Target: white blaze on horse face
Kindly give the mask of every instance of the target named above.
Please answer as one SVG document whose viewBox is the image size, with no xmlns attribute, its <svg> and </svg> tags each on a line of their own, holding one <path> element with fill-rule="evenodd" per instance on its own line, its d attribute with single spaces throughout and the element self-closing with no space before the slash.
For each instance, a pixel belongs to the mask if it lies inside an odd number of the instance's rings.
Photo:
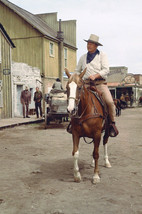
<svg viewBox="0 0 142 214">
<path fill-rule="evenodd" d="M 69 99 L 69 102 L 68 107 L 67 108 L 70 113 L 74 110 L 75 106 L 76 93 L 77 85 L 75 82 L 71 82 L 69 85 L 70 90 L 70 94 L 69 98 L 71 97 L 71 99 Z"/>
</svg>

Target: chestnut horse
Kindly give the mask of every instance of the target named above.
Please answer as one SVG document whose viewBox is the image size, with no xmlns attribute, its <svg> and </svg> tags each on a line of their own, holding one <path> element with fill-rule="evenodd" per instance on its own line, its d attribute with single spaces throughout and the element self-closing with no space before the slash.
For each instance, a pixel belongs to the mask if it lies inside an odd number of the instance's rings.
<svg viewBox="0 0 142 214">
<path fill-rule="evenodd" d="M 77 183 L 81 181 L 81 176 L 79 170 L 78 162 L 79 156 L 79 141 L 81 137 L 85 137 L 92 138 L 94 143 L 93 158 L 92 164 L 94 168 L 93 183 L 97 183 L 100 182 L 98 163 L 99 155 L 99 147 L 101 138 L 101 134 L 104 126 L 104 115 L 103 107 L 97 98 L 90 90 L 86 88 L 84 82 L 82 78 L 84 75 L 86 71 L 86 69 L 79 75 L 75 73 L 71 75 L 67 69 L 65 69 L 66 75 L 67 75 L 69 79 L 67 84 L 67 88 L 68 104 L 67 109 L 70 115 L 71 119 L 72 134 L 73 142 L 73 150 L 72 154 L 74 157 L 74 179 Z M 104 154 L 105 166 L 109 168 L 110 167 L 111 167 L 110 163 L 108 159 L 107 146 L 107 142 L 109 137 L 108 126 L 105 126 L 106 128 L 105 133 L 103 139 L 104 150 Z"/>
<path fill-rule="evenodd" d="M 116 116 L 118 116 L 118 118 L 121 114 L 121 109 L 122 109 L 121 105 L 121 101 L 118 99 L 113 99 L 115 107 L 117 108 L 115 108 L 116 112 Z"/>
</svg>

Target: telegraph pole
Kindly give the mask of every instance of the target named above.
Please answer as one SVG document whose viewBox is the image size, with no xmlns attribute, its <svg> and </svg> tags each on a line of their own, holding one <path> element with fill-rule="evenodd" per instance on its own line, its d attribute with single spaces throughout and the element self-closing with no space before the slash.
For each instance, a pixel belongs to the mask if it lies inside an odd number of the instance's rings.
<svg viewBox="0 0 142 214">
<path fill-rule="evenodd" d="M 62 83 L 63 83 L 63 77 L 64 63 L 64 52 L 63 48 L 64 34 L 62 30 L 61 32 L 61 19 L 59 19 L 59 31 L 57 31 L 57 37 L 59 40 L 59 77 Z"/>
</svg>

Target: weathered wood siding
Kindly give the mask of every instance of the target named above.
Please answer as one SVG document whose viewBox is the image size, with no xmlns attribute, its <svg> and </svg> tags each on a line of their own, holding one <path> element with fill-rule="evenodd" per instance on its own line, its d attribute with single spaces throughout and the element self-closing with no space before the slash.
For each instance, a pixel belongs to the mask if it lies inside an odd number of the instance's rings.
<svg viewBox="0 0 142 214">
<path fill-rule="evenodd" d="M 50 45 L 50 41 L 45 38 L 44 41 L 44 53 L 45 65 L 44 63 L 45 71 L 45 77 L 50 77 L 48 78 L 54 77 L 52 78 L 58 77 L 58 65 L 59 67 L 58 62 L 58 43 L 54 42 L 52 42 L 54 45 L 54 52 L 53 56 L 50 56 L 49 49 Z"/>
<path fill-rule="evenodd" d="M 0 106 L 0 118 L 8 118 L 12 117 L 12 99 L 11 82 L 11 76 L 10 72 L 8 75 L 8 70 L 11 71 L 11 47 L 4 36 L 3 35 L 0 30 L 1 49 L 1 56 L 0 73 L 0 80 L 2 80 L 2 88 L 3 104 L 1 108 Z M 7 73 L 5 74 L 4 75 L 4 70 Z"/>
<path fill-rule="evenodd" d="M 38 67 L 41 71 L 42 69 L 42 56 L 43 58 L 42 51 L 43 48 L 42 43 L 43 35 L 39 32 L 23 19 L 18 15 L 15 13 L 10 9 L 2 4 L 0 6 L 0 20 L 2 20 L 2 23 L 11 39 L 14 43 L 16 47 L 13 51 L 12 54 L 12 61 L 25 63 L 33 67 Z"/>
<path fill-rule="evenodd" d="M 42 38 L 27 38 L 29 39 L 24 39 L 12 40 L 14 43 L 16 47 L 13 51 L 12 57 L 12 61 L 21 63 L 25 63 L 33 67 L 36 67 L 40 69 L 40 70 L 42 74 L 43 64 L 42 59 L 43 61 L 42 52 Z"/>
<path fill-rule="evenodd" d="M 16 47 L 12 52 L 12 61 L 21 63 L 25 63 L 32 67 L 37 67 L 46 79 L 55 78 L 59 76 L 59 45 L 57 41 L 54 41 L 54 57 L 51 57 L 49 53 L 49 45 L 50 41 L 52 41 L 49 37 L 47 38 L 30 24 L 26 21 L 19 15 L 18 15 L 12 10 L 6 6 L 0 1 L 0 19 L 3 25 L 11 39 Z M 69 37 L 69 43 L 72 45 L 76 45 L 76 21 L 71 21 L 67 22 L 63 22 L 63 29 L 65 32 L 65 38 Z M 68 45 L 68 70 L 74 71 L 76 64 L 76 49 Z M 56 17 L 52 16 L 52 17 L 48 16 L 49 19 L 52 19 L 51 23 L 51 28 L 56 30 L 53 25 L 56 24 L 56 28 L 58 28 L 57 24 L 58 24 Z"/>
<path fill-rule="evenodd" d="M 58 43 L 54 42 L 53 41 L 54 47 L 54 55 L 52 56 L 50 56 L 49 51 L 49 45 L 50 41 L 46 39 L 44 39 L 44 57 L 45 61 L 44 63 L 45 73 L 45 77 L 54 78 L 60 77 L 59 76 L 59 62 L 58 58 L 59 54 L 59 48 Z M 67 65 L 68 69 L 72 72 L 74 72 L 76 65 L 76 51 L 70 48 L 66 47 L 63 48 L 67 48 Z"/>
<path fill-rule="evenodd" d="M 72 46 L 76 47 L 76 20 L 72 20 L 68 21 L 62 21 L 62 31 L 64 32 L 65 40 L 67 37 L 67 39 L 71 45 L 74 45 Z M 76 53 L 76 50 L 75 51 Z"/>
<path fill-rule="evenodd" d="M 76 51 L 72 49 L 68 48 L 67 50 L 68 50 L 67 54 L 68 52 L 67 61 L 67 65 L 68 69 L 70 72 L 74 72 L 74 71 L 76 67 L 76 59 L 77 59 L 76 55 Z"/>
<path fill-rule="evenodd" d="M 58 48 L 55 47 L 55 57 L 54 59 L 49 56 L 49 41 L 44 43 L 46 47 L 45 50 L 45 57 L 46 61 L 49 57 L 49 63 L 47 60 L 45 68 L 46 73 L 45 74 L 50 77 L 57 77 L 59 76 L 59 66 L 58 59 L 55 58 L 58 56 Z M 65 36 L 64 42 L 68 41 L 70 45 L 76 47 L 76 20 L 72 20 L 68 21 L 62 21 L 61 24 L 61 29 L 64 33 L 64 38 Z M 52 28 L 56 31 L 60 30 L 59 29 L 59 23 L 57 20 L 57 13 L 55 12 L 56 13 L 38 14 L 38 16 L 42 19 Z M 68 64 L 67 66 L 69 70 L 73 72 L 76 66 L 76 60 L 77 58 L 76 53 L 76 49 L 66 45 L 63 46 L 66 47 L 68 51 L 68 57 L 67 62 L 68 60 Z M 57 69 L 57 65 L 58 67 L 58 72 Z M 53 61 L 54 64 L 52 64 Z M 52 75 L 53 72 L 53 76 Z M 51 64 L 51 67 L 50 65 Z"/>
<path fill-rule="evenodd" d="M 75 47 L 76 47 L 76 20 L 68 20 L 66 21 L 61 21 L 61 29 L 64 33 L 65 41 L 67 40 L 69 43 L 71 45 Z M 59 31 L 59 21 L 57 21 L 57 12 L 53 12 L 55 13 L 38 14 L 37 16 L 44 20 L 50 27 L 56 31 Z"/>
</svg>

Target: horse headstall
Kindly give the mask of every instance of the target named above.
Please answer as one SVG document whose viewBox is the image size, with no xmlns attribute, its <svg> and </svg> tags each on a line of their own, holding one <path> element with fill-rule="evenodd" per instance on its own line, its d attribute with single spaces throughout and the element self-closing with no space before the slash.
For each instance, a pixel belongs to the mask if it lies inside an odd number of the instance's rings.
<svg viewBox="0 0 142 214">
<path fill-rule="evenodd" d="M 76 93 L 76 97 L 71 97 L 69 93 L 69 89 L 67 86 L 67 102 L 71 99 L 75 100 L 75 106 L 74 113 L 71 113 L 73 114 L 69 116 L 73 118 L 74 117 L 78 117 L 78 108 L 80 101 L 81 96 L 83 91 L 84 91 L 84 83 L 82 79 L 82 84 L 78 86 L 77 87 Z"/>
</svg>

